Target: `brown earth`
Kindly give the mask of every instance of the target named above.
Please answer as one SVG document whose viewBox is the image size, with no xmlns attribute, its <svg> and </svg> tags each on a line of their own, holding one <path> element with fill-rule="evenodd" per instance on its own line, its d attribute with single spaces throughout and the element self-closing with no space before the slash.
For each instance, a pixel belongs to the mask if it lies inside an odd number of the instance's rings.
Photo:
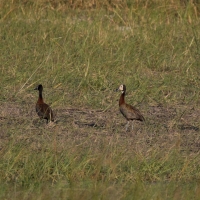
<svg viewBox="0 0 200 200">
<path fill-rule="evenodd" d="M 167 149 L 175 147 L 183 152 L 190 153 L 195 153 L 199 152 L 200 146 L 200 129 L 199 125 L 200 109 L 182 105 L 177 105 L 173 107 L 169 107 L 160 105 L 154 106 L 147 106 L 142 105 L 138 107 L 145 117 L 146 121 L 145 123 L 139 122 L 135 122 L 134 130 L 129 130 L 125 133 L 125 127 L 126 121 L 120 113 L 117 107 L 107 111 L 97 110 L 82 108 L 78 109 L 72 108 L 57 108 L 53 110 L 56 116 L 56 122 L 46 126 L 45 120 L 40 120 L 35 112 L 34 105 L 30 104 L 21 104 L 13 102 L 8 103 L 1 103 L 0 108 L 0 125 L 1 129 L 0 136 L 0 148 L 3 148 L 9 141 L 24 142 L 31 148 L 34 150 L 39 150 L 45 145 L 54 141 L 56 141 L 57 148 L 61 151 L 63 147 L 69 146 L 69 148 L 74 145 L 83 147 L 89 147 L 95 150 L 100 149 L 102 145 L 109 144 L 113 144 L 118 145 L 125 149 L 133 151 L 138 150 L 146 154 L 149 148 L 161 149 L 165 148 Z"/>
</svg>

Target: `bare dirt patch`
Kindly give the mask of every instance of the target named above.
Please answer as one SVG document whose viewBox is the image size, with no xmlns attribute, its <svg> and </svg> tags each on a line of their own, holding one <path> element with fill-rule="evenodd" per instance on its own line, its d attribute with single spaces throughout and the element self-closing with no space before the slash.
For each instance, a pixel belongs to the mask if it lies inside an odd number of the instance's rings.
<svg viewBox="0 0 200 200">
<path fill-rule="evenodd" d="M 103 142 L 109 142 L 115 141 L 117 145 L 133 150 L 138 149 L 142 152 L 147 152 L 149 148 L 170 148 L 175 147 L 181 151 L 186 152 L 191 152 L 195 153 L 199 151 L 200 145 L 200 130 L 199 123 L 200 109 L 183 106 L 166 107 L 159 105 L 146 107 L 145 112 L 143 112 L 146 119 L 146 123 L 135 122 L 134 131 L 130 130 L 125 133 L 125 127 L 126 121 L 117 108 L 104 112 L 101 110 L 94 110 L 85 108 L 81 109 L 69 108 L 60 108 L 54 109 L 56 116 L 56 121 L 54 124 L 46 125 L 45 121 L 38 118 L 33 105 L 25 104 L 24 105 L 12 102 L 7 103 L 2 103 L 0 106 L 0 125 L 1 129 L 0 138 L 0 146 L 1 148 L 14 138 L 14 140 L 20 142 L 22 141 L 31 146 L 35 150 L 39 150 L 46 143 L 56 142 L 60 149 L 68 144 L 81 145 L 87 147 L 88 145 L 92 148 L 100 148 Z M 141 110 L 145 110 L 143 106 Z"/>
</svg>

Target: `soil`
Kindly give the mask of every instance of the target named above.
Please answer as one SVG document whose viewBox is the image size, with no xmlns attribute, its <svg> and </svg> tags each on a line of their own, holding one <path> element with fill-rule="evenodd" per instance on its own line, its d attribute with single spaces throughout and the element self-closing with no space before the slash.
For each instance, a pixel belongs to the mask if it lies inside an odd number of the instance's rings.
<svg viewBox="0 0 200 200">
<path fill-rule="evenodd" d="M 7 145 L 9 141 L 21 142 L 22 141 L 29 145 L 34 150 L 40 150 L 44 144 L 52 141 L 56 139 L 57 142 L 60 149 L 68 144 L 79 145 L 96 149 L 101 147 L 104 143 L 109 144 L 114 143 L 120 146 L 124 149 L 138 150 L 147 153 L 149 148 L 160 149 L 167 149 L 175 147 L 177 149 L 182 152 L 189 153 L 198 153 L 200 148 L 200 129 L 199 125 L 200 109 L 183 105 L 178 105 L 170 107 L 160 105 L 148 106 L 141 105 L 139 108 L 145 118 L 145 123 L 141 122 L 134 122 L 134 129 L 129 129 L 126 133 L 125 129 L 126 121 L 119 111 L 118 107 L 106 111 L 83 108 L 65 108 L 65 107 L 53 109 L 56 117 L 55 123 L 51 123 L 46 126 L 45 120 L 40 120 L 35 112 L 34 105 L 30 104 L 21 104 L 13 102 L 1 103 L 0 108 L 0 125 L 1 129 L 0 136 L 0 149 Z"/>
</svg>

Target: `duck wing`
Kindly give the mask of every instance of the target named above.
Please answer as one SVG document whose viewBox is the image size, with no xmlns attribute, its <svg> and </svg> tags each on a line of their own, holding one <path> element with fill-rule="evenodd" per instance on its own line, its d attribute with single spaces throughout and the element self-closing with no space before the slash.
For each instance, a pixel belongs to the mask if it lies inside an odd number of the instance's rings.
<svg viewBox="0 0 200 200">
<path fill-rule="evenodd" d="M 36 104 L 36 111 L 39 117 L 45 119 L 49 120 L 54 121 L 53 113 L 51 108 L 47 104 L 43 103 L 44 104 Z"/>
<path fill-rule="evenodd" d="M 127 104 L 124 104 L 120 106 L 120 111 L 127 120 L 134 120 L 145 121 L 144 117 L 143 116 L 138 109 L 131 105 Z"/>
</svg>

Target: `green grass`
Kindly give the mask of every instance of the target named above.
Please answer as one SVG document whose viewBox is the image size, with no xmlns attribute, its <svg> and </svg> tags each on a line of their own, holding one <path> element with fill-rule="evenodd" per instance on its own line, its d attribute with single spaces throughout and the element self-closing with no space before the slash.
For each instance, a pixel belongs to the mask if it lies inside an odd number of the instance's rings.
<svg viewBox="0 0 200 200">
<path fill-rule="evenodd" d="M 197 1 L 186 3 L 171 1 L 129 1 L 125 2 L 113 1 L 111 5 L 106 1 L 95 1 L 96 5 L 89 5 L 87 1 L 82 2 L 76 1 L 66 3 L 62 1 L 47 2 L 43 1 L 36 1 L 30 2 L 2 1 L 0 13 L 1 38 L 0 71 L 1 84 L 0 103 L 0 124 L 1 128 L 0 137 L 0 199 L 7 199 L 149 199 L 198 199 L 200 194 L 200 165 L 199 150 L 200 140 L 199 101 L 200 81 L 199 76 L 200 72 L 199 49 L 200 40 L 199 21 L 199 5 Z M 127 102 L 137 106 L 145 116 L 146 124 L 136 123 L 135 130 L 125 133 L 124 128 L 125 121 L 118 111 L 118 99 L 120 94 L 114 91 L 122 83 L 127 85 Z M 45 102 L 50 104 L 56 115 L 56 123 L 54 127 L 46 127 L 45 122 L 38 119 L 34 109 L 38 94 L 33 89 L 39 84 L 43 84 Z"/>
</svg>

